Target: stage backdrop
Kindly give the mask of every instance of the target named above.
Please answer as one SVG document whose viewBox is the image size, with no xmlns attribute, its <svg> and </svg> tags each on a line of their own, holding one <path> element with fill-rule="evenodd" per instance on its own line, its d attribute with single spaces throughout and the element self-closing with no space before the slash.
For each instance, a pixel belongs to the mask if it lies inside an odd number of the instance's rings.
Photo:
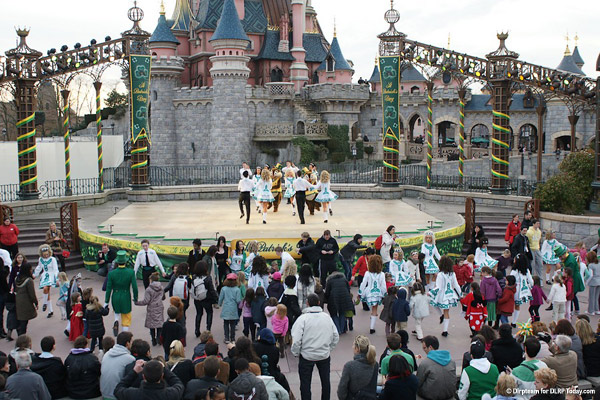
<svg viewBox="0 0 600 400">
<path fill-rule="evenodd" d="M 85 267 L 90 270 L 97 271 L 96 258 L 103 243 L 107 243 L 111 249 L 127 251 L 129 258 L 127 266 L 133 268 L 137 252 L 142 248 L 139 241 L 124 240 L 100 236 L 80 231 L 80 245 Z M 456 257 L 460 255 L 462 250 L 465 225 L 456 227 L 435 233 L 436 243 L 440 254 Z M 275 248 L 280 245 L 283 249 L 299 261 L 300 257 L 294 250 L 300 238 L 270 238 L 266 239 L 256 239 L 259 244 L 259 253 L 268 260 L 276 260 Z M 168 272 L 174 264 L 185 262 L 192 247 L 188 246 L 156 245 L 151 243 L 151 248 L 155 250 L 159 256 L 163 265 Z M 405 254 L 405 258 L 409 256 L 412 250 L 420 250 L 424 238 L 420 235 L 395 240 L 397 245 L 401 246 Z M 338 239 L 341 248 L 350 239 Z M 234 239 L 228 245 L 230 249 L 239 239 Z M 362 242 L 369 246 L 373 245 L 375 238 L 371 241 Z M 242 239 L 246 244 L 252 239 Z M 137 277 L 141 279 L 141 268 Z M 357 252 L 357 258 L 363 252 Z M 318 236 L 312 238 L 317 241 Z M 206 251 L 208 246 L 202 247 Z M 341 264 L 337 265 L 341 268 Z"/>
</svg>

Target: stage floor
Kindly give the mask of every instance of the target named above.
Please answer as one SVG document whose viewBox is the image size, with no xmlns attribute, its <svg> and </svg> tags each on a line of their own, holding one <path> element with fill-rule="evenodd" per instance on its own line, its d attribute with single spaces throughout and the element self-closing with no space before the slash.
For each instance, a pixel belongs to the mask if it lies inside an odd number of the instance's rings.
<svg viewBox="0 0 600 400">
<path fill-rule="evenodd" d="M 301 232 L 307 231 L 314 237 L 320 237 L 323 230 L 328 229 L 336 236 L 350 237 L 357 233 L 367 237 L 375 237 L 381 234 L 390 224 L 395 225 L 398 236 L 413 236 L 430 228 L 439 229 L 443 227 L 444 222 L 400 200 L 366 200 L 342 199 L 333 203 L 333 214 L 326 225 L 323 221 L 323 212 L 316 212 L 312 217 L 306 209 L 306 225 L 301 225 L 297 216 L 292 216 L 292 206 L 282 202 L 277 213 L 270 211 L 267 216 L 267 224 L 262 224 L 262 217 L 253 206 L 249 225 L 240 216 L 237 200 L 199 201 L 168 201 L 153 203 L 139 203 L 129 204 L 114 215 L 97 226 L 97 233 L 104 236 L 127 238 L 151 238 L 153 243 L 176 244 L 173 242 L 188 242 L 196 237 L 205 240 L 215 240 L 216 236 L 244 239 L 259 238 L 294 238 L 299 236 Z"/>
</svg>

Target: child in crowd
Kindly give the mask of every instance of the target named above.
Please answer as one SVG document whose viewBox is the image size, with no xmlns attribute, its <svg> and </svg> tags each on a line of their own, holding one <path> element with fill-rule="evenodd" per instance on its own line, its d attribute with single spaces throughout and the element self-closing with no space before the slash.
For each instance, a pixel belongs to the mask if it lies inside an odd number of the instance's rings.
<svg viewBox="0 0 600 400">
<path fill-rule="evenodd" d="M 385 280 L 386 290 L 393 286 L 394 286 L 393 280 L 393 276 L 391 273 L 387 272 L 386 274 L 385 272 Z"/>
<path fill-rule="evenodd" d="M 514 275 L 510 275 L 506 277 L 506 285 L 503 290 L 501 298 L 498 301 L 497 310 L 500 315 L 500 322 L 504 324 L 504 323 L 508 323 L 508 317 L 512 316 L 515 308 L 515 304 L 516 280 Z"/>
<path fill-rule="evenodd" d="M 71 299 L 71 308 L 69 340 L 74 341 L 77 337 L 82 335 L 84 329 L 83 318 L 84 314 L 81 302 L 81 294 L 77 292 L 72 294 Z"/>
<path fill-rule="evenodd" d="M 242 271 L 240 271 L 236 274 L 238 278 L 238 287 L 240 291 L 242 299 L 243 297 L 244 299 L 246 292 L 247 288 L 247 284 L 246 280 L 245 275 Z"/>
<path fill-rule="evenodd" d="M 418 268 L 419 280 L 425 285 L 426 285 L 427 277 L 425 271 L 426 270 L 425 263 L 425 259 L 426 257 L 424 253 L 418 253 Z M 428 289 L 428 287 L 425 288 Z"/>
<path fill-rule="evenodd" d="M 325 300 L 325 292 L 322 285 L 321 284 L 319 279 L 316 279 L 314 292 L 319 298 L 319 305 L 324 308 Z"/>
<path fill-rule="evenodd" d="M 272 322 L 271 320 L 277 309 L 278 301 L 277 299 L 273 297 L 269 297 L 266 304 L 264 311 L 264 312 L 266 319 L 267 325 L 265 326 L 269 329 L 273 330 L 272 326 Z"/>
<path fill-rule="evenodd" d="M 399 288 L 392 286 L 387 289 L 387 295 L 382 299 L 383 309 L 379 317 L 385 324 L 385 330 L 386 336 L 391 333 L 395 332 L 395 322 L 393 318 L 393 305 L 397 298 L 396 295 Z"/>
<path fill-rule="evenodd" d="M 426 292 L 425 292 L 423 284 L 419 282 L 415 282 L 412 287 L 410 302 L 409 303 L 411 311 L 411 314 L 415 320 L 415 331 L 412 333 L 416 333 L 418 341 L 422 341 L 423 337 L 422 323 L 423 319 L 429 316 L 429 298 Z"/>
<path fill-rule="evenodd" d="M 289 276 L 293 276 L 297 277 L 298 276 L 298 272 L 297 265 L 295 261 L 295 260 L 287 259 L 282 267 L 281 274 L 281 279 L 284 283 L 285 285 L 286 278 Z"/>
<path fill-rule="evenodd" d="M 475 336 L 480 331 L 482 326 L 484 325 L 488 315 L 486 307 L 486 302 L 483 297 L 480 286 L 477 282 L 471 282 L 471 291 L 468 295 L 461 299 L 461 303 L 467 306 L 465 318 L 468 322 L 471 333 L 471 337 Z"/>
<path fill-rule="evenodd" d="M 423 243 L 421 247 L 421 253 L 425 254 L 425 258 L 424 262 L 427 285 L 432 288 L 434 284 L 437 274 L 440 270 L 438 266 L 435 261 L 436 257 L 439 261 L 441 257 L 436 246 L 434 233 L 431 231 L 425 231 L 423 239 Z"/>
<path fill-rule="evenodd" d="M 82 303 L 82 311 L 84 311 L 83 322 L 84 325 L 83 336 L 89 337 L 88 332 L 88 326 L 87 321 L 85 316 L 85 312 L 87 305 L 88 305 L 93 294 L 93 288 L 90 287 L 83 289 L 81 305 Z"/>
<path fill-rule="evenodd" d="M 185 335 L 183 327 L 176 320 L 179 312 L 178 308 L 174 306 L 170 306 L 167 310 L 168 319 L 163 325 L 160 336 L 160 342 L 163 346 L 165 356 L 165 360 L 169 360 L 170 349 L 171 343 L 176 340 L 182 341 L 183 344 L 185 340 Z"/>
<path fill-rule="evenodd" d="M 251 240 L 253 241 L 248 242 L 247 249 L 247 254 L 244 267 L 245 279 L 249 280 L 252 268 L 252 264 L 255 257 L 259 255 L 258 248 L 258 242 L 255 240 Z"/>
<path fill-rule="evenodd" d="M 69 281 L 66 273 L 61 271 L 58 275 L 59 297 L 56 304 L 61 312 L 61 320 L 67 320 L 67 314 L 66 303 L 68 300 L 69 285 Z"/>
<path fill-rule="evenodd" d="M 565 317 L 565 310 L 567 299 L 567 289 L 560 275 L 561 274 L 556 274 L 553 279 L 554 281 L 549 294 L 545 302 L 552 304 L 552 312 L 553 310 L 552 318 L 554 322 L 557 322 Z"/>
<path fill-rule="evenodd" d="M 404 269 L 412 281 L 413 282 L 420 280 L 419 269 L 419 265 L 418 256 L 419 254 L 417 250 L 413 250 L 410 255 L 410 256 L 404 263 Z"/>
<path fill-rule="evenodd" d="M 495 268 L 498 262 L 489 255 L 487 247 L 489 242 L 487 237 L 483 236 L 480 241 L 480 247 L 477 247 L 475 254 L 475 271 L 480 272 L 483 267 L 487 266 L 491 268 L 491 269 Z"/>
<path fill-rule="evenodd" d="M 532 322 L 540 321 L 539 308 L 544 302 L 547 298 L 542 289 L 541 284 L 541 280 L 539 276 L 534 276 L 533 279 L 534 284 L 531 291 L 532 293 L 532 299 L 530 303 L 529 311 L 531 318 Z"/>
<path fill-rule="evenodd" d="M 505 275 L 500 271 L 496 271 L 495 276 L 495 277 L 499 284 L 502 290 L 503 290 L 506 285 L 507 280 L 506 279 L 506 275 Z"/>
<path fill-rule="evenodd" d="M 235 242 L 235 247 L 232 252 L 231 256 L 228 261 L 229 261 L 229 267 L 232 272 L 237 273 L 241 271 L 243 272 L 246 260 L 245 244 L 241 239 Z"/>
<path fill-rule="evenodd" d="M 154 272 L 149 276 L 150 285 L 145 289 L 143 300 L 139 300 L 135 304 L 139 306 L 146 306 L 146 311 L 145 326 L 150 332 L 151 342 L 153 346 L 156 346 L 160 337 L 160 331 L 164 323 L 164 308 L 163 301 L 165 296 L 162 285 L 159 281 L 159 276 L 158 272 Z"/>
<path fill-rule="evenodd" d="M 266 289 L 268 287 L 268 283 L 269 274 L 265 258 L 261 256 L 258 256 L 253 259 L 252 267 L 252 271 L 250 277 L 248 281 L 248 287 L 254 288 L 255 292 L 258 287 L 262 287 Z"/>
<path fill-rule="evenodd" d="M 242 311 L 243 329 L 243 333 L 246 337 L 250 336 L 253 342 L 255 341 L 256 329 L 253 321 L 252 314 L 251 306 L 255 296 L 255 291 L 251 288 L 246 289 L 246 294 L 243 299 L 239 306 Z"/>
<path fill-rule="evenodd" d="M 382 271 L 383 269 L 382 256 L 374 255 L 369 258 L 368 269 L 360 286 L 359 291 L 359 297 L 368 304 L 371 310 L 370 323 L 370 332 L 371 334 L 375 333 L 375 326 L 378 312 L 377 311 L 379 305 L 381 304 L 386 292 L 386 286 L 385 277 Z"/>
<path fill-rule="evenodd" d="M 392 314 L 393 320 L 397 325 L 398 330 L 406 330 L 407 326 L 408 317 L 410 314 L 410 306 L 408 301 L 406 300 L 407 296 L 407 292 L 405 288 L 401 287 L 398 289 L 397 298 L 393 303 Z"/>
<path fill-rule="evenodd" d="M 242 300 L 241 292 L 237 286 L 238 282 L 237 275 L 234 273 L 229 273 L 226 277 L 224 284 L 219 297 L 218 304 L 222 307 L 221 314 L 221 318 L 224 323 L 225 344 L 235 343 L 235 330 L 239 317 L 238 310 L 239 304 Z"/>
<path fill-rule="evenodd" d="M 287 315 L 289 320 L 289 324 L 290 328 L 291 328 L 296 320 L 302 313 L 299 304 L 296 288 L 297 279 L 295 275 L 288 275 L 285 279 L 285 284 L 286 288 L 283 293 L 280 303 L 286 306 L 287 310 Z"/>
<path fill-rule="evenodd" d="M 284 340 L 289 328 L 289 320 L 287 316 L 287 307 L 281 303 L 276 306 L 276 311 L 272 317 L 271 320 L 273 334 L 274 334 L 279 346 L 280 358 L 284 358 L 285 346 L 285 342 Z"/>
<path fill-rule="evenodd" d="M 487 315 L 488 325 L 492 326 L 492 323 L 496 322 L 496 328 L 498 327 L 496 315 L 496 307 L 497 301 L 502 295 L 502 290 L 497 280 L 492 276 L 493 270 L 488 266 L 484 266 L 481 271 L 482 277 L 480 286 L 481 294 L 487 305 Z"/>
<path fill-rule="evenodd" d="M 103 337 L 105 333 L 105 329 L 103 321 L 104 316 L 108 315 L 109 311 L 108 308 L 103 307 L 100 303 L 98 297 L 92 296 L 85 310 L 85 315 L 88 325 L 88 332 L 91 339 L 90 351 L 93 352 L 97 343 L 100 351 L 102 349 L 102 345 Z"/>
<path fill-rule="evenodd" d="M 352 307 L 352 310 L 346 310 L 345 313 L 346 320 L 345 321 L 344 328 L 343 332 L 352 331 L 353 331 L 353 318 L 356 312 L 355 310 L 354 303 L 352 300 L 353 296 L 352 292 L 350 295 Z"/>
<path fill-rule="evenodd" d="M 562 271 L 562 276 L 566 289 L 566 297 L 565 314 L 565 318 L 570 320 L 571 314 L 572 303 L 575 296 L 574 289 L 573 271 L 569 268 L 564 268 Z"/>
<path fill-rule="evenodd" d="M 509 267 L 512 267 L 513 257 L 512 259 L 511 253 L 509 249 L 505 249 L 502 254 L 502 255 L 495 259 L 498 263 L 496 267 L 498 272 L 500 272 L 505 276 L 506 276 L 506 272 Z"/>
<path fill-rule="evenodd" d="M 519 253 L 515 258 L 515 264 L 513 269 L 510 274 L 515 277 L 516 284 L 515 303 L 515 310 L 512 317 L 512 328 L 516 327 L 516 323 L 518 320 L 520 310 L 520 306 L 528 303 L 532 298 L 531 289 L 533 285 L 533 280 L 530 272 L 528 268 L 528 261 L 526 255 L 523 253 Z"/>
<path fill-rule="evenodd" d="M 598 315 L 600 314 L 599 302 L 600 294 L 600 264 L 598 261 L 598 257 L 596 251 L 591 251 L 587 253 L 588 270 L 591 274 L 585 284 L 589 287 L 588 306 L 588 314 L 591 315 L 595 314 Z"/>
<path fill-rule="evenodd" d="M 266 293 L 264 287 L 259 287 L 254 291 L 255 293 L 254 297 L 251 303 L 251 309 L 252 319 L 256 329 L 259 331 L 266 327 L 267 322 L 265 317 L 264 310 L 266 306 L 266 300 L 267 302 Z"/>
<path fill-rule="evenodd" d="M 463 259 L 459 259 L 458 263 L 454 265 L 453 269 L 456 275 L 458 284 L 461 288 L 462 293 L 468 293 L 470 283 L 473 282 L 473 271 L 472 266 Z"/>
<path fill-rule="evenodd" d="M 475 270 L 475 255 L 473 254 L 468 254 L 468 255 L 465 261 L 465 264 L 468 264 L 472 272 L 472 276 Z M 469 282 L 468 282 L 469 284 L 471 283 Z M 473 281 L 472 279 L 471 282 Z"/>
<path fill-rule="evenodd" d="M 439 259 L 440 272 L 435 283 L 436 287 L 430 291 L 430 304 L 437 309 L 440 314 L 440 323 L 443 324 L 443 329 L 442 336 L 447 337 L 450 318 L 450 308 L 457 307 L 461 289 L 458 283 L 453 270 L 453 263 L 451 258 L 447 256 L 444 256 Z"/>
<path fill-rule="evenodd" d="M 281 281 L 282 276 L 280 272 L 276 272 L 272 275 L 272 279 L 267 289 L 267 294 L 269 297 L 273 297 L 278 300 L 280 299 L 283 294 L 284 290 L 284 286 Z"/>
<path fill-rule="evenodd" d="M 412 284 L 413 278 L 410 274 L 407 267 L 405 267 L 405 263 L 403 260 L 404 254 L 400 248 L 396 248 L 393 254 L 393 258 L 390 262 L 389 266 L 389 270 L 392 276 L 392 281 L 396 287 L 403 287 L 407 288 Z"/>
<path fill-rule="evenodd" d="M 278 261 L 274 260 L 270 263 L 269 274 L 270 275 L 274 274 L 274 273 L 279 271 L 280 268 L 279 267 Z"/>
<path fill-rule="evenodd" d="M 560 266 L 560 260 L 555 253 L 555 249 L 564 246 L 556 240 L 556 235 L 554 231 L 550 229 L 546 233 L 546 239 L 542 245 L 541 250 L 543 262 L 546 264 L 546 271 L 545 275 L 546 279 L 546 284 L 550 285 L 552 284 L 551 279 L 553 267 L 557 270 Z"/>
</svg>

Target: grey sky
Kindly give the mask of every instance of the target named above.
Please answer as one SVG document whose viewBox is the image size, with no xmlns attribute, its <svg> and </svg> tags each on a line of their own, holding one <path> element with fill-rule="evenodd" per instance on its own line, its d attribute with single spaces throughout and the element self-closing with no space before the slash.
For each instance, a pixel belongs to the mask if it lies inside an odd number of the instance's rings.
<svg viewBox="0 0 600 400">
<path fill-rule="evenodd" d="M 506 47 L 519 53 L 523 60 L 555 68 L 561 60 L 566 45 L 565 36 L 569 31 L 571 51 L 573 48 L 573 38 L 578 32 L 580 52 L 586 63 L 583 69 L 588 76 L 596 77 L 595 64 L 600 48 L 600 31 L 598 21 L 600 13 L 600 0 L 572 0 L 568 2 L 556 0 L 468 0 L 456 1 L 436 0 L 402 1 L 395 0 L 395 7 L 402 15 L 397 27 L 412 39 L 446 47 L 450 32 L 452 48 L 458 51 L 481 56 L 497 48 L 496 32 L 509 30 L 510 34 Z M 67 44 L 71 49 L 77 41 L 87 45 L 90 39 L 102 40 L 107 34 L 115 38 L 131 26 L 126 14 L 134 2 L 126 0 L 61 0 L 50 2 L 43 0 L 14 1 L 2 0 L 2 12 L 0 16 L 0 48 L 3 52 L 16 45 L 15 25 L 31 27 L 30 46 L 45 53 L 47 49 Z M 328 40 L 333 38 L 334 17 L 337 22 L 338 39 L 345 57 L 353 61 L 355 68 L 355 82 L 360 77 L 370 78 L 378 46 L 377 35 L 388 28 L 382 17 L 390 5 L 389 0 L 311 0 Z M 146 12 L 142 27 L 152 33 L 158 16 L 160 0 L 141 0 L 137 3 Z M 114 87 L 120 74 L 116 70 L 107 77 L 106 87 Z M 171 14 L 176 0 L 165 0 L 168 18 Z"/>
</svg>

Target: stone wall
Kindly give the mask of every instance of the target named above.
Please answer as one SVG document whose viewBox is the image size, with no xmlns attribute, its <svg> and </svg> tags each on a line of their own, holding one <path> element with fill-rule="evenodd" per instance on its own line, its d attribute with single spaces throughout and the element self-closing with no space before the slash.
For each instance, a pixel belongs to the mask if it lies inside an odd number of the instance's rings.
<svg viewBox="0 0 600 400">
<path fill-rule="evenodd" d="M 587 241 L 589 250 L 589 245 L 595 242 L 598 237 L 598 231 L 600 228 L 600 217 L 580 216 L 568 215 L 546 212 L 540 212 L 541 227 L 544 230 L 552 229 L 555 233 L 558 241 L 572 248 L 578 242 L 586 239 L 592 239 Z"/>
<path fill-rule="evenodd" d="M 121 200 L 127 198 L 127 189 L 113 189 L 107 190 L 101 193 L 90 195 L 82 195 L 57 198 L 17 201 L 3 204 L 11 207 L 16 215 L 29 215 L 48 212 L 57 211 L 66 203 L 73 202 L 77 202 L 78 207 L 88 207 L 103 204 L 109 201 Z"/>
</svg>

